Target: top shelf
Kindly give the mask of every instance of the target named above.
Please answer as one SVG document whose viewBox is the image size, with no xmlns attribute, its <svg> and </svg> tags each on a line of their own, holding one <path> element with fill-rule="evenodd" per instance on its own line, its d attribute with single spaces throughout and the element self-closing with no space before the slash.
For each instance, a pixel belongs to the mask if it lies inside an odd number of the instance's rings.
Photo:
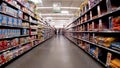
<svg viewBox="0 0 120 68">
<path fill-rule="evenodd" d="M 15 0 L 17 3 L 26 8 L 31 12 L 35 14 L 36 15 L 34 12 L 25 6 L 17 0 Z"/>
<path fill-rule="evenodd" d="M 77 21 L 79 18 L 83 16 L 94 8 L 98 6 L 102 1 L 103 0 L 99 0 L 101 1 L 99 2 L 94 6 L 89 9 L 85 12 L 79 17 L 75 20 L 73 22 Z"/>
<path fill-rule="evenodd" d="M 17 10 L 20 10 L 24 13 L 36 20 L 38 20 L 38 19 L 32 16 L 26 12 L 25 12 L 22 10 L 13 5 L 9 3 L 4 0 L 1 0 L 9 6 Z M 35 15 L 36 15 L 33 11 L 28 8 L 19 2 L 20 1 L 15 0 L 17 3 L 26 8 Z"/>
<path fill-rule="evenodd" d="M 115 14 L 115 13 L 120 11 L 120 6 L 119 8 L 113 11 L 105 13 L 106 14 L 103 14 L 96 18 L 94 18 L 85 22 L 81 23 L 71 27 L 72 28 L 76 27 L 77 26 L 85 24 L 94 20 L 97 20 L 103 17 L 109 16 Z M 74 20 L 74 22 L 75 22 L 75 21 Z"/>
</svg>

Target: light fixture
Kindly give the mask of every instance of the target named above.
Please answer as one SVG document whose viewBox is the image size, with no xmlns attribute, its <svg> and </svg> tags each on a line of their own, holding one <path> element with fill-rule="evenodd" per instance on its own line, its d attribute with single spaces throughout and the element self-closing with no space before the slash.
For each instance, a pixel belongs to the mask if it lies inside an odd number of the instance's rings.
<svg viewBox="0 0 120 68">
<path fill-rule="evenodd" d="M 63 14 L 69 14 L 69 11 L 63 10 L 60 12 Z"/>
<path fill-rule="evenodd" d="M 46 17 L 46 19 L 52 19 L 52 17 Z"/>
<path fill-rule="evenodd" d="M 65 14 L 57 13 L 53 13 L 49 14 L 51 13 L 47 13 L 45 14 L 41 14 L 41 16 L 74 16 L 74 14 Z"/>
<path fill-rule="evenodd" d="M 78 10 L 80 8 L 78 7 L 60 7 L 61 9 L 65 9 L 74 10 Z M 37 7 L 37 9 L 43 9 L 41 10 L 46 9 L 44 10 L 49 9 L 53 9 L 53 7 Z"/>
<path fill-rule="evenodd" d="M 35 3 L 42 3 L 42 0 L 30 0 L 33 1 Z"/>
</svg>

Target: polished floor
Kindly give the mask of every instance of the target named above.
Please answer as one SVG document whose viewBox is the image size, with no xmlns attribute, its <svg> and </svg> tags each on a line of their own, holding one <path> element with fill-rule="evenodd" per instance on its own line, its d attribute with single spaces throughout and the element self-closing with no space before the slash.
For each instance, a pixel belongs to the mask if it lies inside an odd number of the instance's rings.
<svg viewBox="0 0 120 68">
<path fill-rule="evenodd" d="M 31 51 L 21 57 L 12 63 L 7 66 L 6 68 L 103 68 L 102 66 L 97 63 L 90 57 L 81 50 L 76 46 L 68 40 L 63 36 L 56 36 L 51 39 L 42 44 L 35 48 Z"/>
</svg>

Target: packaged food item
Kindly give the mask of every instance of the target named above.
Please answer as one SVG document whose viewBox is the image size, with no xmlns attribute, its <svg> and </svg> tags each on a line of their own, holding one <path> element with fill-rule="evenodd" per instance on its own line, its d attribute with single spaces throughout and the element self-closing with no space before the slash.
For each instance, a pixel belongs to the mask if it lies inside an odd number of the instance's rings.
<svg viewBox="0 0 120 68">
<path fill-rule="evenodd" d="M 2 64 L 6 62 L 6 61 L 3 54 L 1 54 L 0 57 L 0 64 Z"/>
<path fill-rule="evenodd" d="M 15 48 L 13 55 L 14 53 L 15 57 L 19 56 L 18 49 L 17 47 L 16 50 Z"/>
<path fill-rule="evenodd" d="M 7 40 L 3 40 L 2 42 L 2 46 L 4 50 L 8 48 L 7 44 Z"/>
<path fill-rule="evenodd" d="M 17 26 L 17 19 L 14 19 L 14 26 Z"/>
<path fill-rule="evenodd" d="M 2 11 L 2 6 L 0 4 L 0 11 Z"/>
<path fill-rule="evenodd" d="M 111 29 L 118 31 L 120 31 L 120 16 L 116 17 L 112 19 L 113 24 L 113 28 Z"/>
<path fill-rule="evenodd" d="M 95 43 L 96 42 L 98 44 L 100 44 L 106 47 L 110 47 L 110 44 L 116 41 L 116 38 L 112 37 L 105 37 L 97 36 L 96 39 Z"/>
<path fill-rule="evenodd" d="M 12 4 L 13 0 L 4 0 L 7 2 L 11 4 Z"/>
<path fill-rule="evenodd" d="M 7 29 L 4 29 L 4 34 L 6 39 L 8 37 L 8 33 Z"/>
<path fill-rule="evenodd" d="M 4 15 L 1 16 L 3 16 L 2 25 L 7 25 L 8 21 L 8 17 Z"/>
<path fill-rule="evenodd" d="M 1 38 L 3 38 L 3 29 L 1 27 Z"/>
<path fill-rule="evenodd" d="M 2 25 L 2 21 L 3 19 L 2 14 L 0 14 L 0 25 Z"/>
<path fill-rule="evenodd" d="M 3 53 L 6 61 L 8 61 L 12 59 L 13 57 L 13 53 L 9 51 Z"/>
<path fill-rule="evenodd" d="M 113 42 L 115 43 L 111 43 L 110 48 L 120 51 L 120 42 Z"/>
<path fill-rule="evenodd" d="M 23 12 L 19 10 L 18 13 L 18 17 L 22 19 L 23 19 Z"/>
<path fill-rule="evenodd" d="M 90 53 L 91 55 L 95 55 L 95 53 L 96 47 L 92 47 L 91 49 L 90 47 Z"/>
<path fill-rule="evenodd" d="M 110 65 L 111 67 L 112 68 L 120 68 L 120 59 L 116 58 L 112 60 L 111 61 Z"/>
<path fill-rule="evenodd" d="M 2 12 L 6 13 L 6 6 L 8 6 L 4 3 L 1 4 L 2 8 Z"/>
<path fill-rule="evenodd" d="M 108 52 L 107 57 L 106 65 L 109 66 L 110 66 L 110 63 L 112 58 L 112 54 Z"/>
<path fill-rule="evenodd" d="M 22 20 L 18 19 L 17 21 L 17 25 L 20 26 L 22 26 Z"/>
<path fill-rule="evenodd" d="M 103 45 L 107 47 L 110 47 L 110 44 L 113 42 L 115 42 L 115 38 L 111 37 L 106 37 L 104 40 L 104 41 Z"/>
</svg>

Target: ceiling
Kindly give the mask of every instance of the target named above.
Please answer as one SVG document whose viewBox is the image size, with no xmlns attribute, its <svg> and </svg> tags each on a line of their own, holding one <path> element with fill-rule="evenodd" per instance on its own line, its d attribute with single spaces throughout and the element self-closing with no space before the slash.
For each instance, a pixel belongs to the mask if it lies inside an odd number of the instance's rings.
<svg viewBox="0 0 120 68">
<path fill-rule="evenodd" d="M 52 19 L 47 21 L 49 22 L 53 22 L 56 24 L 53 26 L 58 26 L 59 24 L 59 23 L 63 23 L 64 22 L 64 23 L 63 26 L 65 23 L 65 22 L 68 23 L 69 23 L 69 20 L 73 18 L 75 13 L 79 8 L 80 4 L 85 0 L 42 0 L 42 4 L 38 3 L 37 5 L 37 9 L 42 17 L 45 19 L 49 17 L 49 19 Z M 53 3 L 59 3 L 57 2 L 61 3 L 61 11 L 64 10 L 69 12 L 69 14 L 55 13 L 53 11 Z M 62 22 L 61 21 L 62 19 Z"/>
</svg>

